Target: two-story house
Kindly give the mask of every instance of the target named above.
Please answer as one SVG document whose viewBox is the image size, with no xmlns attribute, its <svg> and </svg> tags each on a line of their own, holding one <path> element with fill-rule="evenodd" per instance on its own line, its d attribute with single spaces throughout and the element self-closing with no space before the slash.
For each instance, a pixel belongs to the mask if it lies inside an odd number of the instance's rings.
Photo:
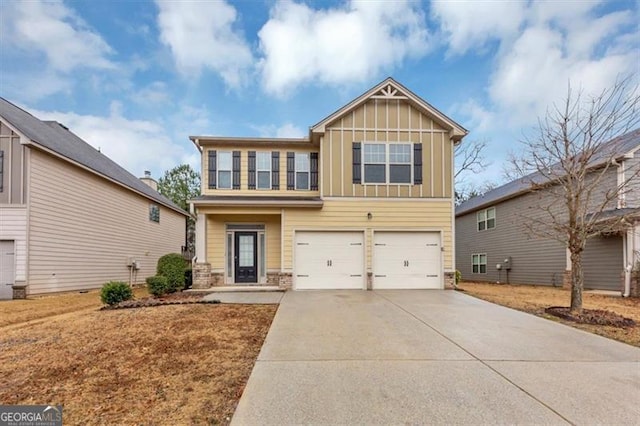
<svg viewBox="0 0 640 426">
<path fill-rule="evenodd" d="M 0 299 L 21 298 L 29 295 L 100 288 L 105 282 L 113 280 L 142 283 L 147 276 L 154 275 L 158 257 L 171 252 L 179 252 L 184 244 L 187 213 L 155 190 L 156 182 L 149 176 L 138 179 L 56 121 L 43 121 L 8 101 L 0 97 Z"/>
<path fill-rule="evenodd" d="M 453 147 L 468 133 L 465 129 L 390 77 L 310 128 L 309 135 L 301 139 L 192 136 L 192 140 L 202 154 L 202 195 L 191 201 L 197 215 L 194 287 L 243 284 L 270 285 L 296 289 L 443 288 L 446 282 L 452 282 L 455 262 L 454 237 Z"/>
<path fill-rule="evenodd" d="M 541 218 L 548 218 L 547 213 L 539 208 L 552 205 L 549 193 L 546 189 L 533 191 L 531 183 L 536 180 L 532 175 L 511 182 L 461 204 L 456 208 L 456 265 L 465 280 L 541 285 L 566 286 L 571 264 L 566 248 L 554 239 L 543 238 L 528 231 L 526 225 L 528 219 L 537 215 Z M 584 288 L 629 292 L 625 287 L 625 271 L 637 264 L 640 247 L 640 179 L 637 175 L 640 164 L 640 128 L 607 142 L 602 151 L 614 153 L 605 157 L 610 166 L 606 170 L 603 162 L 594 164 L 593 176 L 597 175 L 600 179 L 597 188 L 592 192 L 593 204 L 603 203 L 605 194 L 619 194 L 600 215 L 603 222 L 624 216 L 627 224 L 626 229 L 614 232 L 605 232 L 588 240 L 583 256 Z M 557 217 L 562 218 L 562 213 L 558 210 Z"/>
</svg>

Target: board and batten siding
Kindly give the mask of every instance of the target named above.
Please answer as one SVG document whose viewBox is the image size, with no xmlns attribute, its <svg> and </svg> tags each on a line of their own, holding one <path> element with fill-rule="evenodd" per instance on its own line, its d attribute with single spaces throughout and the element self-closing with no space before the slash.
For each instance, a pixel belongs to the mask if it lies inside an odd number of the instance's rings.
<svg viewBox="0 0 640 426">
<path fill-rule="evenodd" d="M 566 265 L 566 248 L 555 240 L 528 235 L 523 223 L 525 217 L 544 214 L 534 207 L 545 202 L 540 200 L 546 196 L 540 192 L 527 194 L 487 207 L 496 207 L 496 227 L 478 232 L 476 211 L 456 217 L 456 266 L 465 281 L 508 282 L 505 269 L 500 272 L 496 269 L 496 264 L 503 264 L 504 258 L 511 257 L 511 268 L 508 279 L 511 284 L 533 284 L 561 286 Z M 487 254 L 487 269 L 485 274 L 474 274 L 472 268 L 472 254 Z"/>
<path fill-rule="evenodd" d="M 452 256 L 452 201 L 446 200 L 403 199 L 398 200 L 374 199 L 369 198 L 361 200 L 325 200 L 323 208 L 318 210 L 295 208 L 285 209 L 283 221 L 283 271 L 293 271 L 293 251 L 294 231 L 299 230 L 317 230 L 338 231 L 342 230 L 365 231 L 366 253 L 366 263 L 367 271 L 371 272 L 372 268 L 371 256 L 372 232 L 387 230 L 426 230 L 442 232 L 443 255 L 444 261 L 443 267 L 445 271 L 453 271 Z M 372 215 L 371 219 L 366 218 L 368 213 Z"/>
<path fill-rule="evenodd" d="M 0 240 L 13 240 L 15 243 L 15 281 L 20 281 L 24 282 L 26 280 L 27 250 L 27 207 L 24 205 L 0 205 Z"/>
<path fill-rule="evenodd" d="M 589 239 L 584 250 L 582 259 L 584 278 L 584 288 L 589 289 L 598 289 L 616 291 L 623 291 L 623 285 L 624 262 L 623 257 L 623 238 L 619 235 L 611 236 L 600 236 Z"/>
<path fill-rule="evenodd" d="M 141 268 L 137 274 L 137 282 L 144 282 L 146 277 L 154 275 L 158 258 L 166 253 L 179 252 L 185 240 L 185 216 L 160 205 L 160 223 L 149 221 L 149 206 L 152 201 L 96 175 L 43 152 L 33 149 L 31 153 L 29 248 L 29 293 L 34 294 L 95 288 L 101 287 L 105 282 L 113 280 L 129 281 L 128 257 L 132 257 L 140 262 Z"/>
<path fill-rule="evenodd" d="M 200 209 L 200 212 L 214 212 L 217 214 L 207 214 L 207 262 L 211 264 L 212 272 L 225 272 L 226 224 L 252 224 L 265 225 L 267 265 L 267 270 L 280 271 L 281 235 L 281 227 L 280 212 L 278 209 L 276 214 L 267 214 L 269 210 L 263 212 L 262 210 L 258 211 L 247 209 L 224 210 L 218 209 Z"/>
<path fill-rule="evenodd" d="M 2 171 L 0 185 L 0 205 L 5 204 L 26 204 L 26 173 L 27 161 L 26 157 L 27 148 L 20 144 L 20 136 L 14 132 L 5 124 L 0 119 L 0 151 L 2 155 L 0 159 Z"/>
<path fill-rule="evenodd" d="M 287 190 L 287 152 L 306 153 L 319 152 L 319 148 L 312 146 L 310 142 L 308 146 L 300 144 L 295 146 L 281 146 L 265 147 L 264 145 L 246 146 L 228 145 L 206 146 L 203 150 L 201 168 L 202 166 L 203 195 L 230 196 L 294 196 L 315 197 L 319 196 L 319 190 Z M 240 189 L 209 189 L 209 183 L 208 163 L 209 153 L 211 150 L 226 152 L 240 151 Z M 267 189 L 248 189 L 249 178 L 248 167 L 248 151 L 273 153 L 274 151 L 279 152 L 279 190 Z"/>
<path fill-rule="evenodd" d="M 422 113 L 405 101 L 394 99 L 372 99 L 334 121 L 327 126 L 321 142 L 322 148 L 321 165 L 322 197 L 352 197 L 401 198 L 405 197 L 418 198 L 448 198 L 452 196 L 453 143 L 450 138 L 449 131 L 443 128 L 431 117 Z M 423 184 L 354 184 L 352 167 L 353 157 L 352 146 L 353 142 L 422 143 Z"/>
</svg>

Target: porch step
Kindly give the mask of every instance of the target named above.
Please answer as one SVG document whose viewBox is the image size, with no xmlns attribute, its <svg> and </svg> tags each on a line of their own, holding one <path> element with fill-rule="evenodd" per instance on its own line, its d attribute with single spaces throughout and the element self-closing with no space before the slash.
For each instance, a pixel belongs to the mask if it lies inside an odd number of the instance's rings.
<svg viewBox="0 0 640 426">
<path fill-rule="evenodd" d="M 277 286 L 248 286 L 225 286 L 213 287 L 206 289 L 194 289 L 184 290 L 187 292 L 206 292 L 215 293 L 238 292 L 284 292 L 285 290 Z"/>
</svg>

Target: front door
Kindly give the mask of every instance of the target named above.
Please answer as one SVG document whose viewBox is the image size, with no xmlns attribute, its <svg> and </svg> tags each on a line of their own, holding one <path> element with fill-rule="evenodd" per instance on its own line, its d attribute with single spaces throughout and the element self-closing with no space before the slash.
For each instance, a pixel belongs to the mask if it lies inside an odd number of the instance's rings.
<svg viewBox="0 0 640 426">
<path fill-rule="evenodd" d="M 257 232 L 235 232 L 235 252 L 234 256 L 235 262 L 235 283 L 257 283 Z"/>
</svg>

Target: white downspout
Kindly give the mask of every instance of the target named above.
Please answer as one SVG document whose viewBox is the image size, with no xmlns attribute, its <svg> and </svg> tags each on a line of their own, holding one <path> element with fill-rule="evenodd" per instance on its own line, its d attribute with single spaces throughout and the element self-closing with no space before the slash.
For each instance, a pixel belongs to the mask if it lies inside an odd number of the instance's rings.
<svg viewBox="0 0 640 426">
<path fill-rule="evenodd" d="M 623 246 L 624 270 L 624 288 L 622 293 L 622 297 L 629 297 L 631 289 L 631 274 L 633 267 L 633 227 L 631 231 L 627 231 L 623 236 Z M 629 235 L 631 232 L 631 236 Z"/>
</svg>

